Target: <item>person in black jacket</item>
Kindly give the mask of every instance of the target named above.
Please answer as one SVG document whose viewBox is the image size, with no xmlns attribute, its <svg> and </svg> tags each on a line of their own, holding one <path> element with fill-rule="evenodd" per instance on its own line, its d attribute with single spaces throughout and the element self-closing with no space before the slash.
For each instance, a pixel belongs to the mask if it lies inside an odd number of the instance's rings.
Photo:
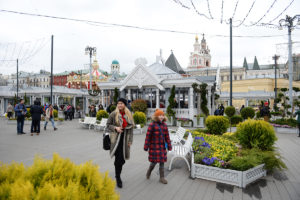
<svg viewBox="0 0 300 200">
<path fill-rule="evenodd" d="M 32 137 L 34 132 L 37 133 L 38 136 L 40 132 L 40 126 L 41 116 L 43 113 L 43 108 L 39 105 L 41 105 L 39 101 L 35 100 L 33 106 L 31 106 L 30 111 L 32 117 L 31 130 L 31 135 Z"/>
</svg>

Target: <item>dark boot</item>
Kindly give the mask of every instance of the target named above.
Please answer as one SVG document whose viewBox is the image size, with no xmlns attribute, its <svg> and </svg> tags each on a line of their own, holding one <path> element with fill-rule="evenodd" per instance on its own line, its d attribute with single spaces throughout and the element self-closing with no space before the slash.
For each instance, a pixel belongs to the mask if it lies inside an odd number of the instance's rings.
<svg viewBox="0 0 300 200">
<path fill-rule="evenodd" d="M 160 177 L 159 181 L 164 184 L 167 184 L 168 183 L 166 179 L 164 177 L 164 168 L 159 168 L 160 176 Z"/>
<path fill-rule="evenodd" d="M 121 175 L 122 167 L 123 166 L 115 166 L 115 174 L 117 185 L 119 188 L 122 188 L 122 181 L 120 175 Z"/>
<path fill-rule="evenodd" d="M 149 179 L 152 171 L 154 169 L 155 165 L 150 165 L 146 174 L 146 178 Z"/>
</svg>

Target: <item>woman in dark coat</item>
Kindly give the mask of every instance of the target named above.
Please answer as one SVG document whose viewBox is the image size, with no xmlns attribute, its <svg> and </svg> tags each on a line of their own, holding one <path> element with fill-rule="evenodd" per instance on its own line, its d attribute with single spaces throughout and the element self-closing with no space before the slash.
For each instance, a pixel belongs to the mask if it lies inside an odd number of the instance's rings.
<svg viewBox="0 0 300 200">
<path fill-rule="evenodd" d="M 31 130 L 31 135 L 32 137 L 34 132 L 36 132 L 38 136 L 40 132 L 40 126 L 41 116 L 43 113 L 43 109 L 40 105 L 40 102 L 36 100 L 35 99 L 34 104 L 30 109 L 30 112 L 32 117 Z"/>
<path fill-rule="evenodd" d="M 130 146 L 132 145 L 133 137 L 133 129 L 134 123 L 132 115 L 128 108 L 126 107 L 127 103 L 127 100 L 123 98 L 120 98 L 117 103 L 117 108 L 109 116 L 107 123 L 107 128 L 110 132 L 111 147 L 110 152 L 111 157 L 115 156 L 115 163 L 114 161 L 115 169 L 115 174 L 118 188 L 122 188 L 122 182 L 121 177 L 122 167 L 125 163 L 125 159 L 129 161 L 130 155 Z"/>
<path fill-rule="evenodd" d="M 167 148 L 170 152 L 172 149 L 171 142 L 169 136 L 169 134 L 167 126 L 165 122 L 166 118 L 163 111 L 159 109 L 157 109 L 152 117 L 153 121 L 149 126 L 148 128 L 144 146 L 144 151 L 148 151 L 149 155 L 148 159 L 151 163 L 147 172 L 146 177 L 148 179 L 149 179 L 152 171 L 157 163 L 159 163 L 160 180 L 159 181 L 164 184 L 167 184 L 167 180 L 165 180 L 164 175 L 164 164 L 167 160 L 166 142 L 167 144 Z"/>
</svg>

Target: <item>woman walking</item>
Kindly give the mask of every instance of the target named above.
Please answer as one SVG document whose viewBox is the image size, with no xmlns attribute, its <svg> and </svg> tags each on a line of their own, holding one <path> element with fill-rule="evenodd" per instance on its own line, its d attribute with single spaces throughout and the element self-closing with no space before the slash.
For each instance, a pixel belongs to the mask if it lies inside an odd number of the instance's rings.
<svg viewBox="0 0 300 200">
<path fill-rule="evenodd" d="M 122 188 L 123 184 L 122 183 L 121 176 L 122 168 L 125 163 L 125 159 L 129 161 L 130 155 L 130 146 L 132 145 L 133 137 L 133 129 L 134 123 L 133 118 L 131 113 L 127 107 L 127 100 L 121 97 L 117 102 L 117 106 L 115 110 L 109 116 L 107 123 L 107 127 L 110 132 L 111 147 L 110 152 L 111 157 L 115 156 L 115 163 L 114 161 L 115 169 L 115 175 L 118 188 Z"/>
<path fill-rule="evenodd" d="M 169 136 L 169 134 L 167 126 L 165 122 L 166 118 L 163 111 L 159 109 L 157 109 L 152 117 L 153 122 L 151 123 L 150 124 L 148 128 L 144 146 L 144 150 L 149 152 L 149 155 L 148 160 L 151 162 L 148 170 L 146 176 L 147 179 L 149 179 L 152 171 L 157 163 L 159 163 L 159 167 L 160 177 L 159 181 L 164 184 L 167 184 L 167 180 L 164 177 L 164 164 L 167 160 L 167 148 L 170 152 L 172 149 L 171 142 Z"/>
</svg>

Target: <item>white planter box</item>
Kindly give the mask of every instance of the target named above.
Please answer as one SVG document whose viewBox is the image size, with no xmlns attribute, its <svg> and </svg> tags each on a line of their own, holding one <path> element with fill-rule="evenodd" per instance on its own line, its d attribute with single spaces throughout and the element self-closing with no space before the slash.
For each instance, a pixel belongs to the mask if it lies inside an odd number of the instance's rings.
<svg viewBox="0 0 300 200">
<path fill-rule="evenodd" d="M 194 153 L 192 153 L 191 170 L 191 177 L 194 178 L 200 178 L 227 184 L 233 185 L 244 188 L 246 187 L 246 185 L 264 176 L 266 176 L 266 171 L 264 168 L 264 164 L 255 167 L 246 171 L 240 171 L 227 169 L 223 169 L 215 167 L 198 164 L 194 164 Z"/>
</svg>

